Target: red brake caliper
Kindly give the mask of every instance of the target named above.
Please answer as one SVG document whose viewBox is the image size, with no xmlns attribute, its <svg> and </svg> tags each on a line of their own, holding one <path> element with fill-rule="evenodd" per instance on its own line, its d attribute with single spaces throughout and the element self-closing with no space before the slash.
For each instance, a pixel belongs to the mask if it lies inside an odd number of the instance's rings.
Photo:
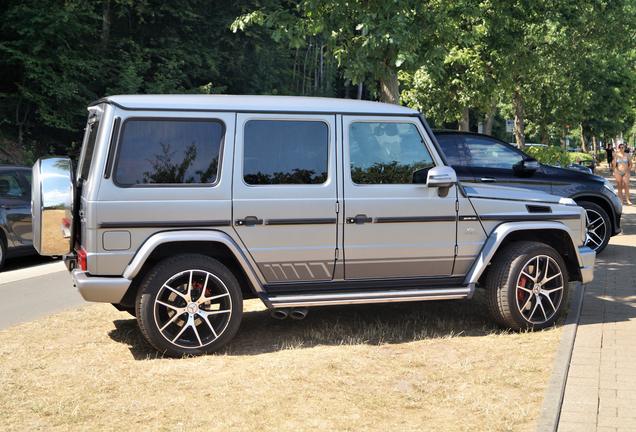
<svg viewBox="0 0 636 432">
<path fill-rule="evenodd" d="M 517 298 L 519 302 L 519 304 L 523 306 L 528 297 L 528 293 L 522 290 L 517 289 Z M 519 283 L 519 286 L 526 288 L 527 280 L 526 276 L 521 276 Z"/>
</svg>

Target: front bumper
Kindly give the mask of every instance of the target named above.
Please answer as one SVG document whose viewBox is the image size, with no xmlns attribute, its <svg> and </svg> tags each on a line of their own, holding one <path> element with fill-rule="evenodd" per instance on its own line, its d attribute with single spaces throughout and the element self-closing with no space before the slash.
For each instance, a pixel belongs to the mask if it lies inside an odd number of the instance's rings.
<svg viewBox="0 0 636 432">
<path fill-rule="evenodd" d="M 88 273 L 75 268 L 71 273 L 74 283 L 81 295 L 86 301 L 95 302 L 120 303 L 128 289 L 132 281 L 122 277 L 104 277 L 90 276 Z"/>
<path fill-rule="evenodd" d="M 586 246 L 580 246 L 578 249 L 580 271 L 581 273 L 581 282 L 584 284 L 591 282 L 593 279 L 594 266 L 596 254 L 594 250 Z"/>
</svg>

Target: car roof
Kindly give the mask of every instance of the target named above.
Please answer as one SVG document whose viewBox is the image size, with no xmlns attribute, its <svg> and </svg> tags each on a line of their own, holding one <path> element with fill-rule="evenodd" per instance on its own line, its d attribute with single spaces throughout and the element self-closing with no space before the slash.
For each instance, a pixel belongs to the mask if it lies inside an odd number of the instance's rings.
<svg viewBox="0 0 636 432">
<path fill-rule="evenodd" d="M 92 106 L 104 103 L 109 103 L 128 110 L 187 110 L 249 112 L 291 112 L 375 114 L 406 115 L 410 116 L 419 115 L 418 111 L 398 105 L 370 101 L 316 97 L 281 96 L 241 95 L 116 95 L 100 99 L 90 104 Z"/>
</svg>

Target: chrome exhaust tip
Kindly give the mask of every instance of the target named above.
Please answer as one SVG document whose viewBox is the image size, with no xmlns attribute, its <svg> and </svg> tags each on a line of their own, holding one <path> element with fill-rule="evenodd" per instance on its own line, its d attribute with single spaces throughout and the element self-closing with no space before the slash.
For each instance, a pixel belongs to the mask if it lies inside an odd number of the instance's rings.
<svg viewBox="0 0 636 432">
<path fill-rule="evenodd" d="M 293 308 L 289 314 L 290 318 L 291 318 L 295 320 L 300 320 L 304 319 L 307 315 L 308 313 L 308 309 L 306 308 L 295 308 L 294 310 Z"/>
<path fill-rule="evenodd" d="M 287 309 L 273 309 L 270 314 L 272 318 L 279 320 L 283 320 L 287 318 L 289 314 L 289 310 Z"/>
</svg>

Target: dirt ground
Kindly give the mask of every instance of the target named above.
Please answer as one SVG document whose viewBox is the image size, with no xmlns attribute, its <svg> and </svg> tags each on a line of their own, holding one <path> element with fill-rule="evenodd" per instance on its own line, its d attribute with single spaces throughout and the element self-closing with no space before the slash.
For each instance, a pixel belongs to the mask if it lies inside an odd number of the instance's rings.
<svg viewBox="0 0 636 432">
<path fill-rule="evenodd" d="M 159 357 L 144 341 L 133 318 L 107 305 L 92 305 L 0 331 L 0 409 L 3 414 L 2 430 L 243 430 L 250 431 L 311 430 L 379 430 L 508 431 L 531 430 L 540 410 L 544 391 L 552 369 L 554 353 L 561 333 L 559 328 L 533 333 L 508 333 L 495 329 L 472 302 L 437 302 L 313 308 L 304 321 L 274 321 L 258 302 L 249 300 L 240 332 L 224 353 L 194 358 L 171 359 Z"/>
</svg>

